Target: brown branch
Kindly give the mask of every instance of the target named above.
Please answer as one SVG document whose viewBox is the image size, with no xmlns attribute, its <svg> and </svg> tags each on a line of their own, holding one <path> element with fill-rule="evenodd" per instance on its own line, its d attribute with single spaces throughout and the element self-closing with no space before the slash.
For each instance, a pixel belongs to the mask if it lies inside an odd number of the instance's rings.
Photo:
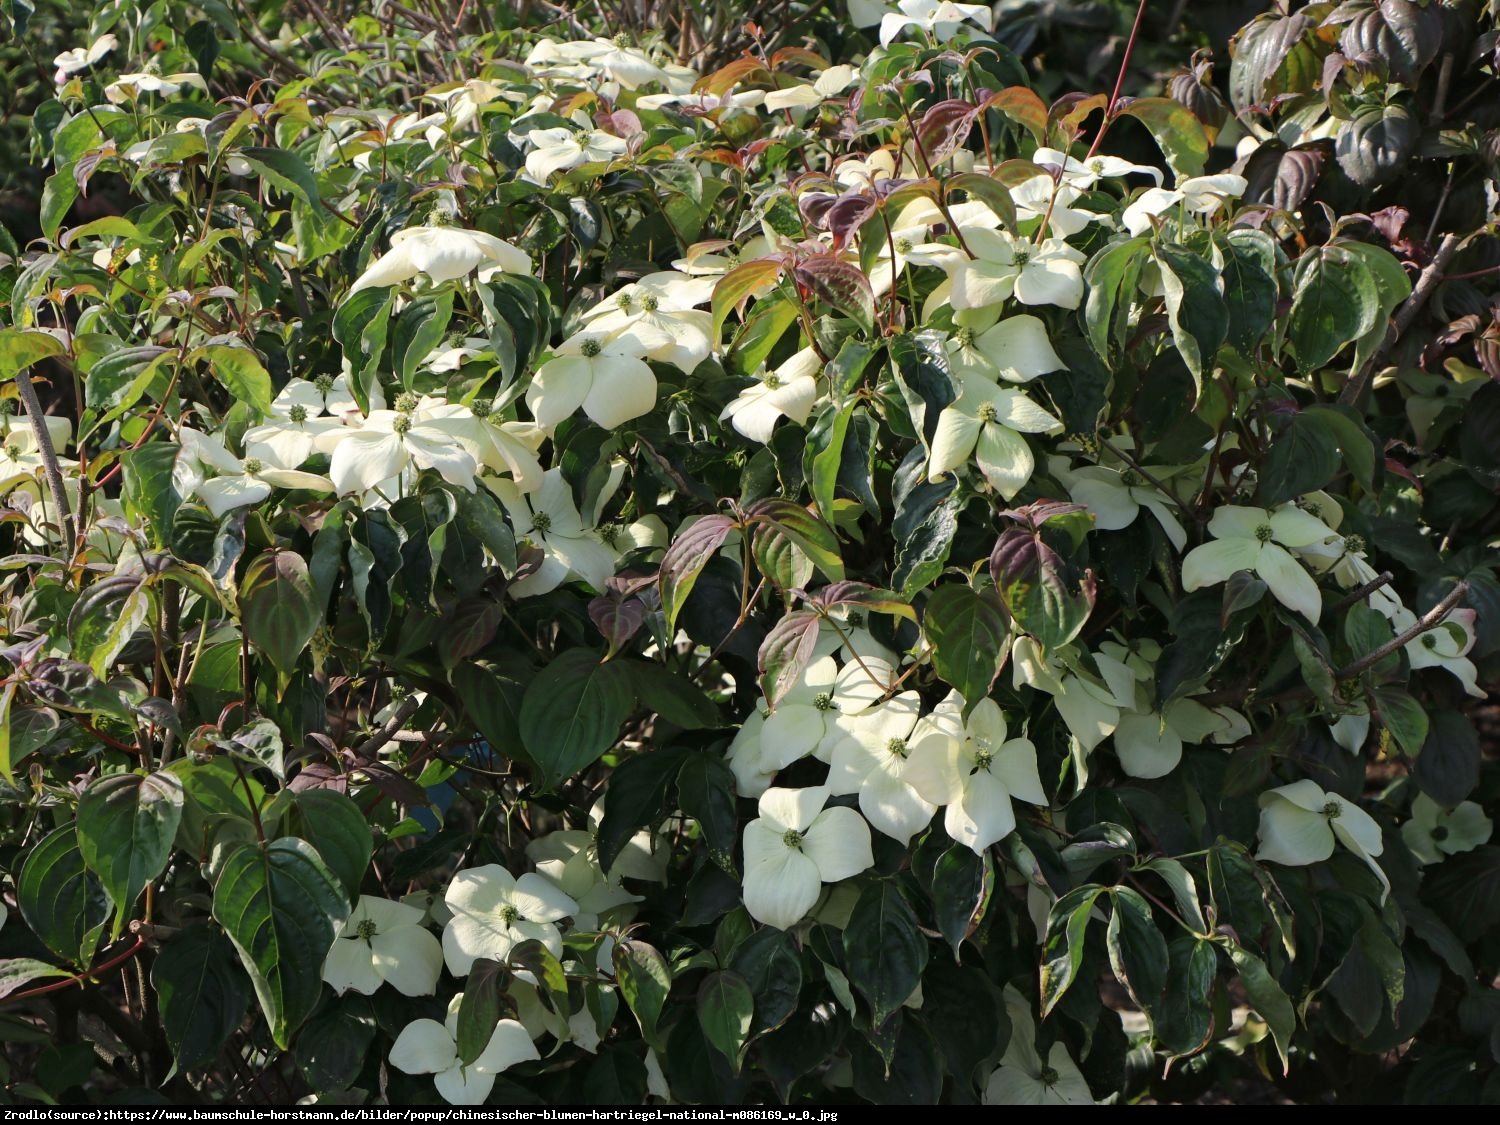
<svg viewBox="0 0 1500 1125">
<path fill-rule="evenodd" d="M 57 511 L 59 527 L 66 543 L 72 544 L 76 538 L 77 531 L 68 501 L 56 450 L 53 445 L 43 409 L 28 372 L 23 369 L 16 374 L 16 385 L 30 424 L 42 463 L 44 476 Z"/>
<path fill-rule="evenodd" d="M 409 696 L 399 704 L 395 711 L 378 730 L 355 748 L 355 754 L 360 758 L 373 759 L 378 751 L 394 739 L 396 735 L 421 706 L 421 701 L 414 696 Z"/>
<path fill-rule="evenodd" d="M 1332 612 L 1338 612 L 1364 599 L 1377 590 L 1393 581 L 1393 574 L 1389 571 L 1385 571 L 1349 593 L 1332 607 Z"/>
<path fill-rule="evenodd" d="M 137 934 L 128 949 L 104 963 L 63 980 L 55 981 L 43 986 L 14 993 L 0 999 L 0 1006 L 63 989 L 75 984 L 79 984 L 120 967 L 138 955 L 145 947 L 145 941 Z"/>
<path fill-rule="evenodd" d="M 1467 580 L 1460 580 L 1448 594 L 1412 626 L 1381 646 L 1337 672 L 1337 680 L 1342 681 L 1351 679 L 1372 667 L 1419 636 L 1441 625 L 1469 589 Z"/>
<path fill-rule="evenodd" d="M 1385 340 L 1357 375 L 1346 384 L 1339 397 L 1340 403 L 1357 407 L 1361 403 L 1377 369 L 1426 304 L 1434 289 L 1445 279 L 1444 271 L 1460 247 L 1463 240 L 1459 234 L 1449 233 L 1444 238 L 1432 259 L 1422 272 L 1411 294 L 1395 315 L 1392 328 Z"/>
</svg>

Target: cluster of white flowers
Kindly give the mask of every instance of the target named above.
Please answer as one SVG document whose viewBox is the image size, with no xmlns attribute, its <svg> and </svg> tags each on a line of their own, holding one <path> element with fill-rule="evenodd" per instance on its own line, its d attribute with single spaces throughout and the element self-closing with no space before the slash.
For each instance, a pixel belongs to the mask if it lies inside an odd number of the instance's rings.
<svg viewBox="0 0 1500 1125">
<path fill-rule="evenodd" d="M 518 875 L 495 863 L 459 870 L 439 896 L 422 891 L 397 901 L 362 895 L 324 961 L 323 979 L 337 991 L 371 995 L 386 985 L 409 997 L 434 995 L 444 970 L 461 981 L 480 957 L 504 963 L 518 944 L 536 940 L 570 973 L 594 981 L 597 988 L 612 990 L 614 933 L 629 922 L 640 896 L 631 892 L 621 880 L 663 881 L 667 853 L 648 832 L 631 837 L 607 873 L 601 868 L 595 839 L 604 808 L 597 802 L 586 829 L 556 831 L 535 839 L 525 851 L 536 870 Z M 535 978 L 527 969 L 517 969 L 508 987 L 518 1018 L 500 1020 L 488 1045 L 473 1062 L 462 1063 L 457 1050 L 457 1021 L 463 993 L 452 998 L 445 1023 L 420 1018 L 405 1026 L 388 1055 L 391 1065 L 410 1074 L 431 1074 L 439 1094 L 452 1104 L 481 1104 L 490 1093 L 496 1075 L 518 1063 L 541 1058 L 535 1041 L 545 1036 L 596 1051 L 600 1034 L 586 1005 L 573 1012 L 555 1012 L 538 997 Z M 583 935 L 594 954 L 586 957 L 563 948 L 564 928 Z M 429 927 L 441 926 L 441 938 Z"/>
</svg>

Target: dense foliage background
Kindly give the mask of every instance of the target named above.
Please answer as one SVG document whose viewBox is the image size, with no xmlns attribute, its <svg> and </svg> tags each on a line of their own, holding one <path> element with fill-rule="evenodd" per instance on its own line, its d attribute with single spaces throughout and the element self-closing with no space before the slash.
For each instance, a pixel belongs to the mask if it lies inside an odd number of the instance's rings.
<svg viewBox="0 0 1500 1125">
<path fill-rule="evenodd" d="M 1110 1103 L 1180 1101 L 1487 1103 L 1500 1099 L 1500 781 L 1489 692 L 1500 666 L 1500 81 L 1500 4 L 1471 0 L 1137 5 L 1114 1 L 605 2 L 586 12 L 552 4 L 7 0 L 0 200 L 0 541 L 0 1101 L 32 1103 Z"/>
</svg>

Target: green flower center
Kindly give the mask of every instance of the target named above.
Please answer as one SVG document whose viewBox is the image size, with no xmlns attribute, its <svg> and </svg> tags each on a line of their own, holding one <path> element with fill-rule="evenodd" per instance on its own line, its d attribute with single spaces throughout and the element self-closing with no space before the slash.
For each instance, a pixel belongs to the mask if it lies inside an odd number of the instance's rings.
<svg viewBox="0 0 1500 1125">
<path fill-rule="evenodd" d="M 1058 1082 L 1060 1077 L 1057 1071 L 1053 1068 L 1043 1064 L 1038 1075 L 1038 1080 L 1049 1087 L 1054 1085 Z"/>
<path fill-rule="evenodd" d="M 358 939 L 367 941 L 376 936 L 378 929 L 376 924 L 373 920 L 366 919 L 358 923 L 356 930 L 356 935 Z"/>
<path fill-rule="evenodd" d="M 1341 816 L 1342 811 L 1342 807 L 1340 803 L 1331 799 L 1323 807 L 1321 811 L 1324 816 L 1330 820 L 1337 819 Z"/>
<path fill-rule="evenodd" d="M 405 435 L 412 429 L 413 423 L 410 415 L 403 413 L 397 416 L 392 425 L 393 432 L 399 435 Z"/>
<path fill-rule="evenodd" d="M 907 743 L 905 739 L 899 738 L 892 738 L 887 743 L 886 748 L 888 752 L 897 757 L 905 758 L 907 754 Z"/>
<path fill-rule="evenodd" d="M 988 771 L 992 764 L 994 757 L 993 752 L 987 749 L 976 749 L 973 756 L 973 760 L 976 770 L 981 770 Z"/>
<path fill-rule="evenodd" d="M 763 383 L 766 388 L 772 390 L 778 389 L 782 385 L 780 377 L 774 372 L 769 372 L 764 376 Z"/>
<path fill-rule="evenodd" d="M 864 614 L 856 611 L 847 614 L 847 621 L 850 627 L 855 628 L 860 628 L 864 627 L 866 620 Z"/>
<path fill-rule="evenodd" d="M 613 547 L 616 543 L 620 535 L 622 528 L 617 524 L 609 524 L 600 527 L 597 529 L 600 539 L 608 546 Z"/>
<path fill-rule="evenodd" d="M 1435 842 L 1440 842 L 1446 840 L 1449 836 L 1449 830 L 1441 824 L 1432 828 L 1430 833 L 1431 839 Z"/>
<path fill-rule="evenodd" d="M 335 380 L 332 376 L 325 374 L 320 374 L 312 381 L 320 394 L 326 397 L 332 390 Z"/>
<path fill-rule="evenodd" d="M 1126 470 L 1121 472 L 1120 477 L 1120 483 L 1126 487 L 1137 487 L 1142 483 L 1142 479 L 1137 473 L 1132 470 Z"/>
<path fill-rule="evenodd" d="M 512 926 L 520 917 L 520 912 L 515 906 L 507 903 L 501 906 L 498 913 L 500 919 L 506 927 Z"/>
<path fill-rule="evenodd" d="M 914 246 L 911 240 L 907 238 L 895 239 L 895 249 L 898 254 L 907 254 L 911 252 Z"/>
<path fill-rule="evenodd" d="M 580 349 L 582 355 L 587 358 L 593 358 L 599 356 L 602 351 L 602 344 L 596 339 L 590 338 L 582 342 Z"/>
<path fill-rule="evenodd" d="M 632 297 L 629 293 L 621 292 L 615 298 L 615 302 L 618 308 L 622 311 L 627 312 L 631 311 L 634 302 Z"/>
<path fill-rule="evenodd" d="M 1029 251 L 1023 250 L 1018 250 L 1013 253 L 1013 266 L 1017 268 L 1024 268 L 1028 263 L 1031 256 Z"/>
<path fill-rule="evenodd" d="M 493 412 L 493 402 L 489 400 L 485 400 L 481 399 L 474 402 L 470 408 L 471 412 L 476 418 L 483 419 L 488 417 Z"/>
<path fill-rule="evenodd" d="M 978 410 L 977 416 L 980 422 L 989 424 L 997 422 L 998 416 L 998 411 L 994 404 L 988 402 L 981 405 Z"/>
<path fill-rule="evenodd" d="M 401 413 L 411 413 L 416 409 L 419 403 L 418 397 L 413 392 L 404 392 L 395 399 L 395 410 Z"/>
<path fill-rule="evenodd" d="M 534 530 L 544 534 L 548 532 L 552 524 L 552 519 L 549 513 L 543 511 L 534 513 L 532 522 Z"/>
<path fill-rule="evenodd" d="M 660 304 L 659 299 L 654 295 L 648 294 L 641 299 L 641 306 L 644 312 L 649 313 L 654 313 L 659 310 Z"/>
<path fill-rule="evenodd" d="M 1274 537 L 1274 530 L 1270 524 L 1263 524 L 1255 528 L 1254 535 L 1257 541 L 1264 544 L 1272 541 Z"/>
<path fill-rule="evenodd" d="M 620 33 L 615 36 L 612 41 L 616 47 L 625 48 L 631 46 L 631 41 L 629 35 L 624 33 Z"/>
<path fill-rule="evenodd" d="M 974 333 L 971 328 L 961 327 L 954 332 L 954 340 L 961 349 L 966 349 L 972 346 L 974 341 Z"/>
<path fill-rule="evenodd" d="M 4 456 L 9 460 L 18 461 L 20 458 L 20 451 L 18 446 L 10 444 L 6 444 L 3 449 Z"/>
<path fill-rule="evenodd" d="M 1434 634 L 1428 633 L 1421 638 L 1421 642 L 1424 647 L 1430 650 L 1435 650 L 1438 644 L 1438 639 Z"/>
<path fill-rule="evenodd" d="M 790 829 L 783 834 L 783 843 L 790 849 L 800 849 L 804 838 L 802 833 L 796 830 Z"/>
<path fill-rule="evenodd" d="M 306 407 L 300 404 L 296 404 L 291 407 L 288 413 L 289 420 L 293 423 L 298 425 L 302 424 L 307 420 L 308 414 Z"/>
<path fill-rule="evenodd" d="M 243 464 L 245 472 L 252 475 L 257 474 L 264 468 L 263 462 L 257 458 L 246 458 Z"/>
<path fill-rule="evenodd" d="M 827 692 L 819 692 L 813 699 L 812 704 L 817 710 L 825 712 L 834 708 L 834 703 L 831 694 Z"/>
<path fill-rule="evenodd" d="M 1365 553 L 1367 546 L 1365 539 L 1361 535 L 1354 534 L 1345 537 L 1344 543 L 1347 552 L 1351 554 L 1358 555 Z"/>
</svg>

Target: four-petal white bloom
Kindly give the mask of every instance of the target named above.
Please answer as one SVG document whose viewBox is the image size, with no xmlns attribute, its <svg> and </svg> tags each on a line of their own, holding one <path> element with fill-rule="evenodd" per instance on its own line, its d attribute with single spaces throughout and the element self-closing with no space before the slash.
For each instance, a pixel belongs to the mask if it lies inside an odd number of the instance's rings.
<svg viewBox="0 0 1500 1125">
<path fill-rule="evenodd" d="M 538 940 L 556 956 L 561 954 L 561 935 L 556 923 L 577 913 L 579 905 L 543 875 L 530 872 L 517 878 L 496 863 L 458 872 L 447 889 L 445 902 L 452 915 L 443 933 L 442 948 L 449 971 L 456 976 L 466 975 L 478 957 L 504 960 L 515 945 L 527 940 Z"/>
<path fill-rule="evenodd" d="M 1301 866 L 1326 860 L 1333 854 L 1336 840 L 1364 862 L 1377 877 L 1385 893 L 1389 893 L 1389 881 L 1375 858 L 1382 853 L 1384 845 L 1380 828 L 1376 821 L 1357 805 L 1334 793 L 1325 792 L 1315 781 L 1305 779 L 1262 793 L 1259 799 L 1261 811 L 1259 834 L 1261 846 L 1256 859 L 1293 866 Z"/>
<path fill-rule="evenodd" d="M 641 356 L 647 347 L 635 336 L 623 334 L 610 338 L 601 333 L 584 330 L 553 349 L 552 357 L 536 371 L 525 398 L 537 424 L 550 431 L 581 408 L 597 425 L 609 429 L 646 414 L 656 405 L 658 379 Z"/>
<path fill-rule="evenodd" d="M 1401 828 L 1402 838 L 1412 852 L 1423 865 L 1437 863 L 1447 856 L 1472 850 L 1489 841 L 1494 825 L 1479 804 L 1473 801 L 1463 801 L 1450 809 L 1446 809 L 1424 793 L 1419 793 L 1412 802 L 1409 819 Z"/>
<path fill-rule="evenodd" d="M 1222 583 L 1239 570 L 1250 570 L 1263 580 L 1278 602 L 1316 623 L 1321 613 L 1321 597 L 1316 582 L 1288 548 L 1294 549 L 1323 541 L 1332 533 L 1321 520 L 1289 503 L 1271 511 L 1262 508 L 1228 505 L 1215 509 L 1207 528 L 1215 540 L 1195 548 L 1182 560 L 1182 587 L 1188 591 Z"/>
<path fill-rule="evenodd" d="M 242 460 L 228 451 L 221 436 L 201 433 L 185 426 L 179 430 L 180 453 L 177 480 L 184 495 L 196 495 L 217 519 L 236 508 L 257 504 L 272 495 L 275 489 L 302 489 L 320 492 L 333 491 L 329 479 L 297 469 L 307 454 L 299 455 L 285 443 L 250 443 Z M 204 467 L 217 474 L 209 478 L 202 472 Z"/>
<path fill-rule="evenodd" d="M 1059 238 L 1049 238 L 1037 245 L 999 230 L 977 229 L 965 230 L 965 239 L 975 258 L 963 260 L 951 273 L 951 304 L 958 311 L 986 309 L 1013 297 L 1024 305 L 1054 305 L 1075 310 L 1082 302 L 1085 290 L 1081 267 L 1086 259 L 1083 253 Z"/>
<path fill-rule="evenodd" d="M 830 792 L 825 785 L 801 789 L 768 788 L 759 798 L 759 817 L 744 828 L 744 905 L 753 918 L 783 931 L 800 921 L 816 904 L 824 884 L 851 878 L 874 864 L 869 829 L 859 814 L 845 807 L 824 808 Z"/>
<path fill-rule="evenodd" d="M 1009 738 L 1005 716 L 994 699 L 980 699 L 966 722 L 962 718 L 962 699 L 955 692 L 938 705 L 914 737 L 904 778 L 930 805 L 945 806 L 944 827 L 951 838 L 982 855 L 987 847 L 1008 835 L 1015 826 L 1012 798 L 1045 807 L 1047 800 L 1038 771 L 1035 746 L 1028 738 Z"/>
<path fill-rule="evenodd" d="M 1036 1028 L 1029 1004 L 1013 986 L 1007 986 L 1003 994 L 1012 1032 L 999 1066 L 991 1075 L 984 1089 L 982 1105 L 1091 1105 L 1095 1103 L 1087 1082 L 1063 1042 L 1054 1042 L 1044 1062 L 1035 1045 Z"/>
<path fill-rule="evenodd" d="M 394 1042 L 388 1057 L 391 1065 L 408 1074 L 431 1074 L 439 1094 L 452 1105 L 482 1105 L 493 1088 L 496 1075 L 521 1062 L 538 1060 L 540 1055 L 525 1027 L 515 1019 L 503 1019 L 498 1022 L 486 1046 L 475 1060 L 465 1065 L 460 1060 L 457 1043 L 459 1010 L 464 996 L 461 992 L 450 1000 L 445 1021 L 441 1023 L 431 1019 L 418 1019 L 405 1026 Z"/>
<path fill-rule="evenodd" d="M 510 592 L 517 597 L 538 596 L 549 592 L 576 575 L 596 590 L 603 590 L 605 582 L 614 573 L 615 555 L 599 537 L 595 529 L 586 526 L 573 500 L 571 489 L 558 467 L 543 473 L 540 485 L 534 491 L 523 492 L 518 485 L 508 480 L 485 477 L 485 482 L 501 501 L 509 516 L 518 541 L 528 541 L 543 552 L 543 560 L 539 568 L 511 583 Z"/>
<path fill-rule="evenodd" d="M 989 32 L 994 26 L 993 10 L 989 5 L 956 3 L 951 0 L 898 0 L 897 7 L 900 11 L 885 14 L 880 21 L 879 39 L 882 47 L 886 47 L 906 28 L 915 27 L 934 36 L 940 42 L 952 38 L 964 21 L 973 22 Z"/>
<path fill-rule="evenodd" d="M 783 416 L 799 424 L 806 424 L 818 397 L 817 377 L 822 369 L 822 362 L 813 348 L 805 348 L 773 370 L 764 373 L 726 406 L 720 416 L 721 420 L 728 421 L 739 433 L 754 441 L 769 444 L 776 422 Z"/>
<path fill-rule="evenodd" d="M 330 476 L 338 494 L 361 494 L 391 482 L 398 482 L 409 469 L 434 469 L 448 482 L 472 492 L 478 467 L 470 453 L 441 426 L 434 425 L 426 413 L 432 403 L 422 402 L 407 410 L 372 410 L 359 429 L 350 429 L 347 435 L 339 435 L 331 457 Z"/>
<path fill-rule="evenodd" d="M 409 228 L 395 233 L 390 238 L 391 249 L 370 265 L 349 289 L 349 296 L 366 288 L 394 286 L 421 275 L 438 284 L 464 277 L 478 269 L 481 282 L 500 272 L 530 276 L 531 260 L 526 253 L 510 243 L 484 232 L 443 226 Z"/>
<path fill-rule="evenodd" d="M 930 476 L 939 477 L 967 464 L 972 454 L 985 478 L 1005 500 L 1014 497 L 1032 477 L 1036 460 L 1022 433 L 1060 433 L 1063 424 L 1017 389 L 995 385 L 980 379 L 965 380 L 960 397 L 941 411 L 932 440 L 928 466 Z"/>
<path fill-rule="evenodd" d="M 1154 187 L 1146 189 L 1126 208 L 1121 217 L 1123 224 L 1132 236 L 1142 234 L 1151 228 L 1151 220 L 1180 207 L 1186 213 L 1204 217 L 1217 211 L 1231 199 L 1243 195 L 1248 187 L 1247 179 L 1236 174 L 1225 173 L 1191 178 L 1181 182 L 1173 189 Z"/>
<path fill-rule="evenodd" d="M 438 937 L 424 927 L 426 912 L 414 906 L 362 894 L 329 953 L 323 966 L 323 979 L 340 994 L 350 991 L 371 995 L 384 983 L 389 983 L 399 992 L 410 997 L 433 995 L 445 960 Z"/>
</svg>

